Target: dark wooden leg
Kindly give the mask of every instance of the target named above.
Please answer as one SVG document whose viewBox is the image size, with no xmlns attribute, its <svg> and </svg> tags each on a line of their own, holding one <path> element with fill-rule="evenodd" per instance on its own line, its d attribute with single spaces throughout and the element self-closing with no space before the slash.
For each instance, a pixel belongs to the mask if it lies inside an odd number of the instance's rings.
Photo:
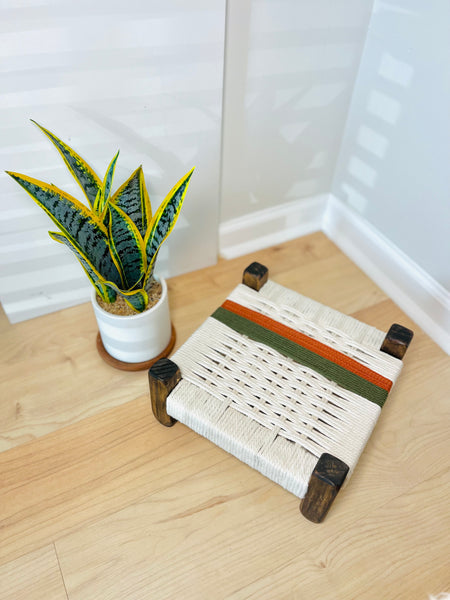
<svg viewBox="0 0 450 600">
<path fill-rule="evenodd" d="M 160 423 L 168 427 L 173 426 L 177 421 L 167 414 L 166 407 L 166 401 L 168 396 L 181 379 L 181 373 L 179 368 L 174 362 L 167 358 L 163 358 L 158 361 L 150 368 L 148 373 L 152 408 L 153 414 Z"/>
<path fill-rule="evenodd" d="M 380 350 L 388 354 L 401 360 L 405 354 L 414 335 L 413 331 L 398 324 L 392 324 L 381 346 Z"/>
<path fill-rule="evenodd" d="M 300 511 L 307 519 L 315 523 L 319 523 L 323 521 L 344 481 L 350 468 L 344 462 L 330 454 L 324 453 L 320 457 L 312 474 L 309 483 L 307 492 L 300 505 Z"/>
<path fill-rule="evenodd" d="M 243 276 L 242 283 L 255 290 L 259 291 L 263 285 L 267 282 L 268 278 L 268 268 L 261 264 L 257 262 L 252 262 L 244 271 Z"/>
</svg>

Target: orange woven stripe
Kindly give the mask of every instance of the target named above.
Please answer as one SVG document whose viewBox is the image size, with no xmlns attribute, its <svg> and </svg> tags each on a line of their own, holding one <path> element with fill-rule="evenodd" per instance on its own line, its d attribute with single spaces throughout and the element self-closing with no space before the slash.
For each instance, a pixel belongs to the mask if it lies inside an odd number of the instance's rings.
<svg viewBox="0 0 450 600">
<path fill-rule="evenodd" d="M 222 308 L 241 316 L 311 351 L 357 375 L 383 389 L 389 392 L 392 387 L 392 381 L 377 373 L 348 356 L 326 345 L 271 318 L 254 311 L 232 301 L 227 300 L 223 303 Z"/>
</svg>

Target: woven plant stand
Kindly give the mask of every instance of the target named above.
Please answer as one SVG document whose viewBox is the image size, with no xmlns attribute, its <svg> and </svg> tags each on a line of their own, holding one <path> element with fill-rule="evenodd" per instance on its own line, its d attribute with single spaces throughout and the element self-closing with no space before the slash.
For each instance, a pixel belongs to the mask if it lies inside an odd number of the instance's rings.
<svg viewBox="0 0 450 600">
<path fill-rule="evenodd" d="M 388 394 L 400 373 L 404 354 L 413 336 L 411 331 L 399 325 L 393 325 L 387 334 L 268 280 L 268 268 L 254 262 L 244 272 L 243 281 L 175 354 L 172 360 L 165 358 L 154 364 L 148 373 L 153 413 L 164 426 L 172 426 L 178 420 L 257 470 L 301 499 L 300 511 L 312 522 L 322 522 L 339 490 L 352 472 L 372 432 Z"/>
</svg>

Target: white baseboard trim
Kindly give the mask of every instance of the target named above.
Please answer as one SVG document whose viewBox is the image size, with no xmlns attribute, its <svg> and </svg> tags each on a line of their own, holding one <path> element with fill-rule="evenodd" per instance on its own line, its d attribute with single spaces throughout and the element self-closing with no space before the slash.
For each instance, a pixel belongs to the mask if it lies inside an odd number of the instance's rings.
<svg viewBox="0 0 450 600">
<path fill-rule="evenodd" d="M 229 259 L 275 245 L 321 230 L 323 216 L 328 200 L 328 193 L 292 202 L 282 204 L 222 223 L 219 228 L 219 252 L 221 257 Z"/>
<path fill-rule="evenodd" d="M 373 226 L 339 200 L 331 195 L 323 216 L 322 228 L 325 234 L 357 265 L 415 322 L 446 352 L 450 355 L 450 293 Z"/>
<path fill-rule="evenodd" d="M 446 352 L 450 355 L 450 293 L 368 222 L 332 195 L 324 194 L 256 212 L 221 224 L 219 231 L 220 256 L 228 259 L 243 255 L 321 230 L 393 300 L 415 322 Z"/>
</svg>

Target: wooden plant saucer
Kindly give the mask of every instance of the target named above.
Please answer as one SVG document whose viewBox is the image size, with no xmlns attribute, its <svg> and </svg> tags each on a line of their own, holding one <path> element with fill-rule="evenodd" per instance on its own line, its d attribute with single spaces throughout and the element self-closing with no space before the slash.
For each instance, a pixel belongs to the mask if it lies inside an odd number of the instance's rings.
<svg viewBox="0 0 450 600">
<path fill-rule="evenodd" d="M 98 352 L 101 357 L 106 363 L 115 368 L 126 371 L 134 371 L 147 370 L 160 359 L 168 356 L 174 347 L 176 339 L 176 331 L 172 323 L 171 337 L 168 345 L 159 355 L 150 360 L 136 363 L 129 363 L 121 361 L 113 357 L 106 351 L 101 338 L 100 332 L 97 333 L 96 344 Z"/>
</svg>

